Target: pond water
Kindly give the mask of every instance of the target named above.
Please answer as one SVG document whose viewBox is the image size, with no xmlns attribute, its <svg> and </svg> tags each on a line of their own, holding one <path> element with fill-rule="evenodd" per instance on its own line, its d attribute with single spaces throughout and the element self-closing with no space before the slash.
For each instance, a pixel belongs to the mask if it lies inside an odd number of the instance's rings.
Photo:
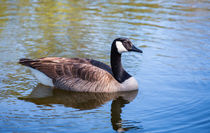
<svg viewBox="0 0 210 133">
<path fill-rule="evenodd" d="M 105 133 L 126 131 L 127 132 L 158 132 L 195 133 L 200 132 L 205 133 L 210 132 L 210 20 L 210 2 L 206 0 L 144 0 L 140 1 L 134 0 L 118 0 L 114 1 L 108 0 L 97 1 L 83 0 L 85 1 L 63 0 L 50 1 L 26 0 L 27 1 L 0 0 L 0 7 L 0 123 L 0 132 L 76 132 Z M 144 51 L 144 54 L 132 53 L 127 53 L 123 54 L 123 65 L 126 70 L 138 80 L 139 84 L 139 90 L 131 92 L 107 94 L 101 93 L 82 93 L 59 91 L 39 84 L 35 78 L 31 75 L 29 70 L 17 63 L 19 59 L 24 57 L 31 58 L 38 58 L 48 56 L 71 57 L 92 58 L 109 64 L 110 47 L 113 40 L 118 37 L 128 37 L 138 47 Z"/>
</svg>

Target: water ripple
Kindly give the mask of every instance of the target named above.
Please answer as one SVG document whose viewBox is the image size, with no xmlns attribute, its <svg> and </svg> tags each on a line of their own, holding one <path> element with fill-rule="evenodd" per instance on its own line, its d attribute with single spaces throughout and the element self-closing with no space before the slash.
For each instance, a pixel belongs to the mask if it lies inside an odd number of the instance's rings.
<svg viewBox="0 0 210 133">
<path fill-rule="evenodd" d="M 209 0 L 203 0 L 192 1 L 186 0 L 179 1 L 175 0 L 168 1 L 164 0 L 157 0 L 129 1 L 125 0 L 109 1 L 91 1 L 87 0 L 83 1 L 63 0 L 61 1 L 1 1 L 0 16 L 0 101 L 1 110 L 0 111 L 0 131 L 19 132 L 40 131 L 53 132 L 57 131 L 64 132 L 71 130 L 73 132 L 111 132 L 116 131 L 139 132 L 209 132 L 210 118 L 209 103 L 210 69 L 209 56 L 210 58 L 209 31 Z M 90 110 L 78 109 L 80 107 L 88 107 L 89 103 L 76 103 L 82 100 L 66 102 L 69 98 L 67 93 L 55 93 L 63 96 L 54 95 L 50 96 L 53 93 L 46 90 L 39 99 L 23 99 L 34 91 L 38 83 L 31 75 L 27 69 L 17 64 L 18 59 L 23 57 L 32 58 L 39 58 L 45 56 L 78 57 L 93 58 L 109 64 L 110 46 L 114 38 L 121 37 L 121 36 L 130 38 L 135 45 L 145 51 L 141 55 L 134 53 L 123 54 L 123 65 L 127 71 L 135 77 L 139 83 L 140 88 L 140 92 L 135 100 L 128 104 L 121 99 L 111 101 L 107 101 L 102 104 L 92 101 L 92 103 L 98 103 L 98 106 L 91 106 Z M 112 106 L 117 112 L 116 119 L 111 119 Z M 77 94 L 69 94 L 75 98 Z"/>
</svg>

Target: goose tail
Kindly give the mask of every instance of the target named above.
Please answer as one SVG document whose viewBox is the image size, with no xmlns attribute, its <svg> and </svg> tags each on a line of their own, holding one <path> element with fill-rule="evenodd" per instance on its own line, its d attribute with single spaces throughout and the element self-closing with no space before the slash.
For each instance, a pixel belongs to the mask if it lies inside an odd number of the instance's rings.
<svg viewBox="0 0 210 133">
<path fill-rule="evenodd" d="M 36 62 L 36 60 L 25 58 L 21 58 L 18 63 L 22 65 L 28 66 L 31 67 L 31 63 L 34 62 Z"/>
</svg>

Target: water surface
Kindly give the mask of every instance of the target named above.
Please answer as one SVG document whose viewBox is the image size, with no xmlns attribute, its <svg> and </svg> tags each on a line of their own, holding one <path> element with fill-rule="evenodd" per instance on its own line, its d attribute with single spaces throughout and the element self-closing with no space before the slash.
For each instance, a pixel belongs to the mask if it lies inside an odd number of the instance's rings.
<svg viewBox="0 0 210 133">
<path fill-rule="evenodd" d="M 56 1 L 38 1 L 34 0 L 28 1 L 13 1 L 1 0 L 0 5 L 0 106 L 0 132 L 36 132 L 40 131 L 47 132 L 105 132 L 125 131 L 130 132 L 175 132 L 183 133 L 188 132 L 195 133 L 199 132 L 206 133 L 210 131 L 210 47 L 209 42 L 210 30 L 210 2 L 207 0 L 199 0 L 195 1 L 189 0 L 146 0 L 140 1 L 134 0 L 130 1 L 126 0 L 108 1 L 91 1 L 87 0 L 81 1 L 66 0 Z M 18 59 L 23 57 L 32 58 L 37 58 L 48 56 L 92 58 L 109 64 L 110 47 L 113 40 L 118 37 L 128 37 L 138 47 L 144 51 L 144 54 L 132 53 L 125 53 L 123 56 L 123 65 L 127 71 L 135 77 L 139 83 L 139 91 L 123 93 L 106 94 L 102 93 L 96 94 L 68 92 L 59 91 L 40 85 L 27 68 L 17 64 Z"/>
</svg>

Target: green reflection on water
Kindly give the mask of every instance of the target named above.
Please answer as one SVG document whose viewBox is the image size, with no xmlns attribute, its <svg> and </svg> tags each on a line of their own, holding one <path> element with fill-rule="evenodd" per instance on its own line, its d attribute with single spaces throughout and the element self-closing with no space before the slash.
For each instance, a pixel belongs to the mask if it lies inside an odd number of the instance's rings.
<svg viewBox="0 0 210 133">
<path fill-rule="evenodd" d="M 26 0 L 14 1 L 0 0 L 0 91 L 1 107 L 5 107 L 0 110 L 4 114 L 7 119 L 12 121 L 17 124 L 23 120 L 28 121 L 35 119 L 35 116 L 27 119 L 21 118 L 19 122 L 13 118 L 23 114 L 34 112 L 41 116 L 39 118 L 46 117 L 44 113 L 38 108 L 32 104 L 18 100 L 17 97 L 26 96 L 30 94 L 37 84 L 37 80 L 35 80 L 27 69 L 17 64 L 18 59 L 23 57 L 32 58 L 39 58 L 45 56 L 78 57 L 92 58 L 109 64 L 109 58 L 110 46 L 114 38 L 123 36 L 131 39 L 139 47 L 140 45 L 144 52 L 142 56 L 131 54 L 125 54 L 123 58 L 125 68 L 134 75 L 141 84 L 145 99 L 137 99 L 138 105 L 128 111 L 136 111 L 144 120 L 148 120 L 151 125 L 144 123 L 145 127 L 160 126 L 157 122 L 162 122 L 169 127 L 176 127 L 177 123 L 168 125 L 168 120 L 162 120 L 164 112 L 158 107 L 156 111 L 160 113 L 158 119 L 147 115 L 148 111 L 155 114 L 151 103 L 158 105 L 163 104 L 170 107 L 173 102 L 178 105 L 179 97 L 185 96 L 184 101 L 191 103 L 195 100 L 208 103 L 208 97 L 200 93 L 208 87 L 209 75 L 209 65 L 208 61 L 209 53 L 209 9 L 207 0 L 202 0 L 192 1 L 188 0 L 176 1 L 165 1 L 145 0 L 141 1 L 133 0 L 126 2 L 122 0 L 113 1 L 109 0 L 105 1 L 76 1 L 72 0 L 52 1 L 48 0 L 40 1 L 34 1 Z M 184 102 L 178 110 L 186 113 L 183 119 L 186 121 L 177 125 L 181 127 L 191 127 L 185 123 L 193 122 L 188 119 L 195 119 L 196 115 L 203 111 L 208 113 L 208 111 L 202 108 L 196 112 L 185 111 Z M 32 103 L 38 102 L 43 105 L 45 100 L 50 104 L 50 99 L 53 101 L 51 104 L 61 104 L 66 100 L 54 95 L 50 98 L 40 99 L 36 99 Z M 181 87 L 182 91 L 190 90 L 198 97 L 194 98 L 189 94 L 178 95 L 178 88 L 174 88 L 178 83 Z M 194 90 L 187 85 L 190 83 L 197 83 L 197 86 L 202 86 L 201 88 Z M 118 128 L 115 119 L 112 119 L 113 129 Z M 118 100 L 113 102 L 114 107 L 120 106 Z M 156 93 L 160 90 L 159 86 L 162 82 L 162 93 Z M 19 125 L 25 128 L 12 127 L 15 129 L 25 129 L 26 125 Z M 145 107 L 145 110 L 138 110 L 139 105 Z M 177 96 L 172 97 L 171 87 Z M 167 102 L 165 99 L 173 99 L 178 101 Z M 170 113 L 177 117 L 177 112 L 170 111 Z M 105 104 L 102 113 L 110 104 Z M 204 121 L 201 117 L 194 122 Z M 195 103 L 193 110 L 199 109 Z M 141 121 L 140 117 L 135 117 L 136 121 Z M 147 129 L 158 131 L 155 127 Z M 84 118 L 77 123 L 84 123 Z M 57 102 L 57 98 L 61 98 L 59 103 Z M 117 121 L 121 119 L 117 114 Z M 43 110 L 48 108 L 42 105 Z M 101 113 L 100 118 L 105 119 Z M 33 110 L 27 111 L 27 107 Z M 42 122 L 49 124 L 47 120 Z M 119 111 L 122 108 L 115 108 Z M 85 125 L 87 128 L 92 125 Z M 68 113 L 68 108 L 64 108 Z M 26 105 L 23 109 L 22 104 Z M 32 125 L 29 121 L 28 126 Z M 158 96 L 154 98 L 149 96 Z M 52 125 L 56 127 L 61 125 Z M 167 93 L 171 95 L 167 97 Z M 62 111 L 59 115 L 63 115 Z M 194 115 L 188 116 L 190 113 Z M 66 121 L 58 117 L 62 121 Z M 154 119 L 157 123 L 153 123 Z M 174 120 L 168 119 L 172 122 Z M 58 94 L 65 95 L 63 93 Z M 142 112 L 142 116 L 139 112 Z"/>
</svg>

